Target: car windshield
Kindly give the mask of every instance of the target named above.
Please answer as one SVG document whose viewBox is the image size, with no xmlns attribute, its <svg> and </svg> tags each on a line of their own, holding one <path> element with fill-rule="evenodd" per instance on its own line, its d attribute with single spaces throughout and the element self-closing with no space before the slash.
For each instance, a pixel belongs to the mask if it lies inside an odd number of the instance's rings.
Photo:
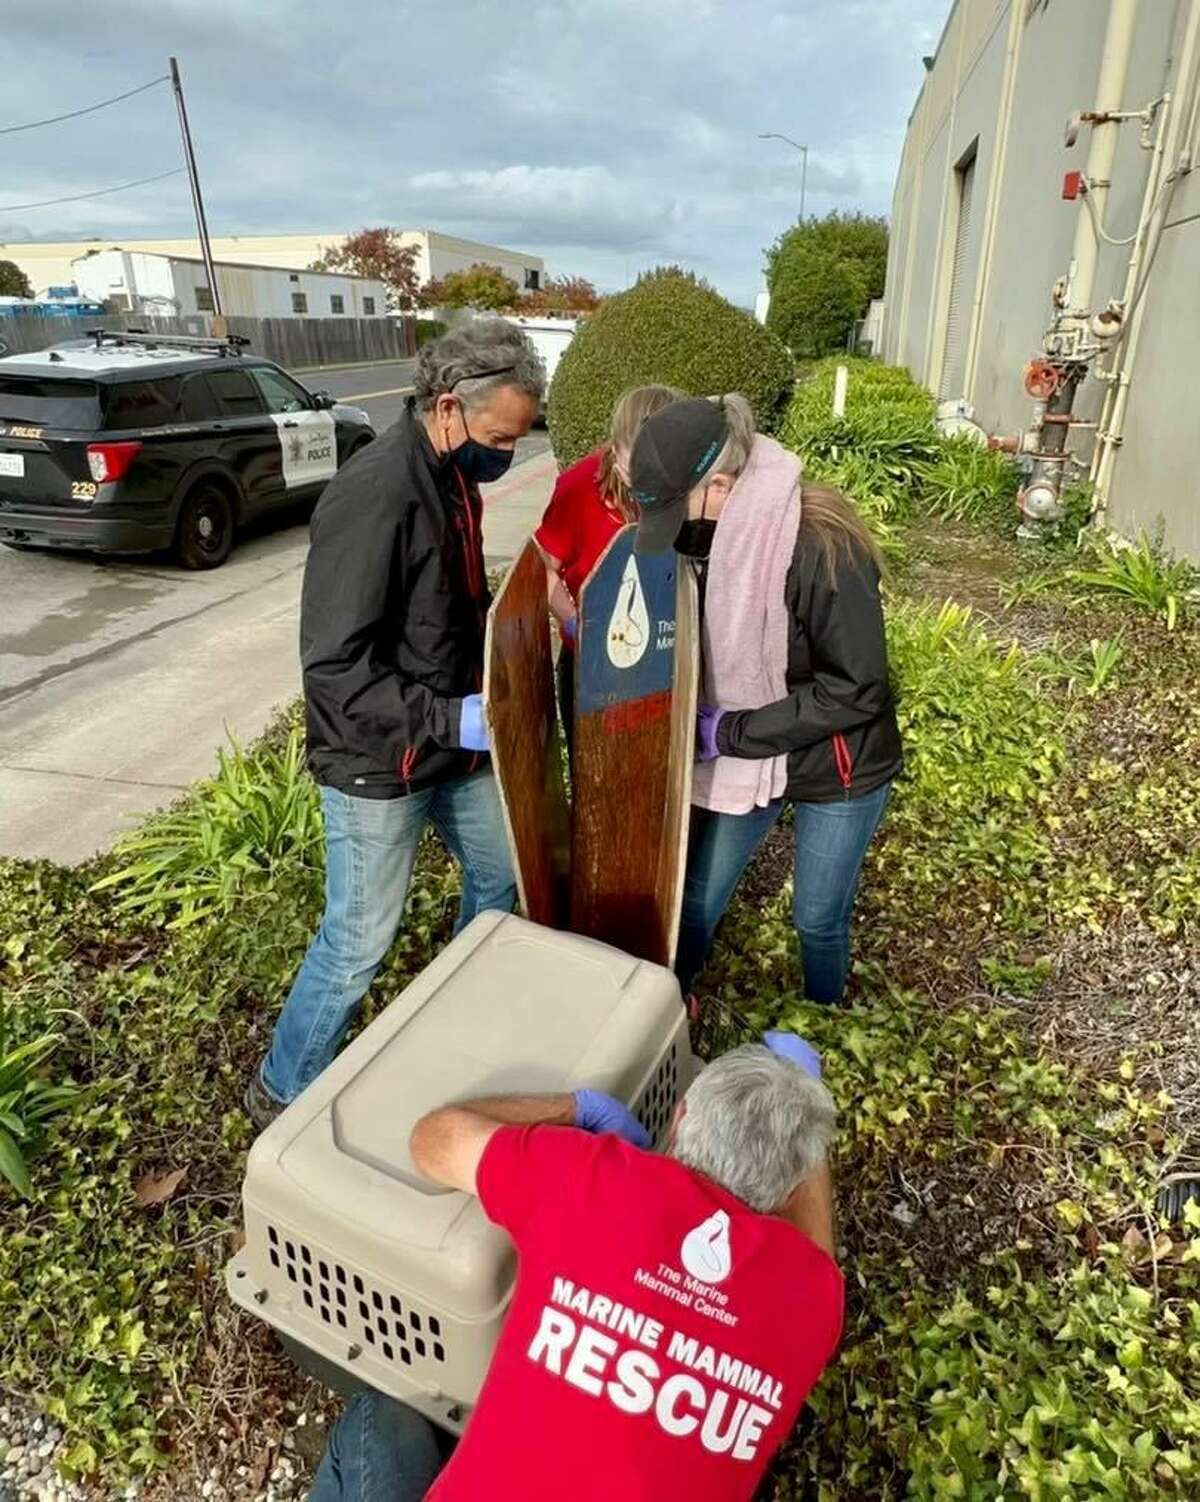
<svg viewBox="0 0 1200 1502">
<path fill-rule="evenodd" d="M 80 380 L 56 379 L 7 373 L 0 370 L 0 421 L 19 422 L 43 427 L 93 430 L 99 425 L 99 393 L 97 383 Z"/>
</svg>

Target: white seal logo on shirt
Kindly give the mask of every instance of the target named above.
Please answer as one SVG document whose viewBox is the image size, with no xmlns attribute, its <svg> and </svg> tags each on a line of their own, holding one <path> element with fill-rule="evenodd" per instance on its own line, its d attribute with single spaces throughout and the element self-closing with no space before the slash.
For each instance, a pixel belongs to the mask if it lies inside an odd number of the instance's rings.
<svg viewBox="0 0 1200 1502">
<path fill-rule="evenodd" d="M 645 653 L 649 644 L 650 632 L 648 614 L 640 577 L 635 559 L 631 556 L 626 565 L 607 632 L 607 651 L 610 662 L 618 669 L 627 669 L 636 665 Z"/>
<path fill-rule="evenodd" d="M 688 1233 L 683 1240 L 680 1253 L 683 1266 L 694 1279 L 709 1285 L 720 1283 L 729 1276 L 732 1266 L 729 1231 L 730 1221 L 728 1214 L 722 1210 L 718 1210 Z"/>
</svg>

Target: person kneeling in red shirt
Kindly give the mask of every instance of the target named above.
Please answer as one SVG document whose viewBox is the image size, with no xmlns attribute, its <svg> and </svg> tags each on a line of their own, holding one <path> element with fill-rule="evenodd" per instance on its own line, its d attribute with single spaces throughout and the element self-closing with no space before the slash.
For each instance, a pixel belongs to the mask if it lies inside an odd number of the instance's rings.
<svg viewBox="0 0 1200 1502">
<path fill-rule="evenodd" d="M 645 420 L 683 395 L 670 386 L 650 385 L 626 391 L 618 400 L 612 412 L 609 437 L 601 446 L 561 472 L 534 539 L 546 565 L 549 607 L 559 626 L 563 647 L 558 660 L 557 678 L 560 712 L 569 749 L 573 742 L 574 646 L 577 629 L 577 608 L 583 585 L 616 533 L 637 519 L 638 509 L 629 489 L 629 463 L 633 444 Z"/>
<path fill-rule="evenodd" d="M 420 1171 L 435 1182 L 477 1194 L 488 1217 L 509 1232 L 519 1257 L 516 1291 L 478 1401 L 455 1454 L 442 1471 L 437 1435 L 427 1420 L 380 1394 L 360 1394 L 337 1424 L 311 1494 L 313 1502 L 358 1497 L 369 1474 L 372 1498 L 395 1502 L 427 1496 L 439 1502 L 647 1499 L 748 1500 L 836 1347 L 842 1325 L 843 1285 L 836 1263 L 827 1154 L 836 1116 L 814 1049 L 791 1033 L 768 1033 L 762 1043 L 739 1047 L 704 1067 L 679 1105 L 666 1152 L 651 1153 L 645 1132 L 622 1103 L 598 1092 L 502 1097 L 446 1106 L 423 1117 L 412 1132 L 411 1153 Z"/>
</svg>

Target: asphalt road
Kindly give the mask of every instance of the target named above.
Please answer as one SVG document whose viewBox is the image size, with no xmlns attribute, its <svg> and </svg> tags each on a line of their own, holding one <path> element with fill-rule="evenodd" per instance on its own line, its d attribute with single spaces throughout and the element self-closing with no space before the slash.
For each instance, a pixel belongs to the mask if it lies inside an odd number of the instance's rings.
<svg viewBox="0 0 1200 1502">
<path fill-rule="evenodd" d="M 78 861 L 110 840 L 129 815 L 153 807 L 211 768 L 227 728 L 245 739 L 259 732 L 274 706 L 298 693 L 297 606 L 308 534 L 304 517 L 293 516 L 242 540 L 226 565 L 212 572 L 186 573 L 166 558 L 100 559 L 85 555 L 0 550 L 0 853 Z M 491 563 L 502 562 L 536 522 L 552 477 L 545 430 L 537 430 L 522 442 L 501 503 L 485 512 L 485 546 Z M 397 418 L 411 380 L 412 362 L 303 373 L 305 384 L 363 407 L 380 433 Z"/>
</svg>

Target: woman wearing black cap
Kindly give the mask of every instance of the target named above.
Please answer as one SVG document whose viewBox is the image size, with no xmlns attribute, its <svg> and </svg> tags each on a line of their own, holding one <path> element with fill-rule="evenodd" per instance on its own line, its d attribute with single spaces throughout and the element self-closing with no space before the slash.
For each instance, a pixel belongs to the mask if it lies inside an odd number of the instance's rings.
<svg viewBox="0 0 1200 1502">
<path fill-rule="evenodd" d="M 637 546 L 640 553 L 675 549 L 696 561 L 703 606 L 702 673 L 688 866 L 676 969 L 685 992 L 702 965 L 737 882 L 787 802 L 795 808 L 795 923 L 801 943 L 806 997 L 827 1003 L 841 999 L 850 967 L 849 925 L 861 866 L 901 766 L 901 748 L 890 685 L 879 587 L 880 561 L 873 539 L 847 500 L 834 490 L 801 483 L 801 461 L 772 439 L 756 434 L 752 410 L 743 397 L 691 398 L 672 403 L 642 427 L 631 458 L 632 489 L 641 509 Z"/>
</svg>

